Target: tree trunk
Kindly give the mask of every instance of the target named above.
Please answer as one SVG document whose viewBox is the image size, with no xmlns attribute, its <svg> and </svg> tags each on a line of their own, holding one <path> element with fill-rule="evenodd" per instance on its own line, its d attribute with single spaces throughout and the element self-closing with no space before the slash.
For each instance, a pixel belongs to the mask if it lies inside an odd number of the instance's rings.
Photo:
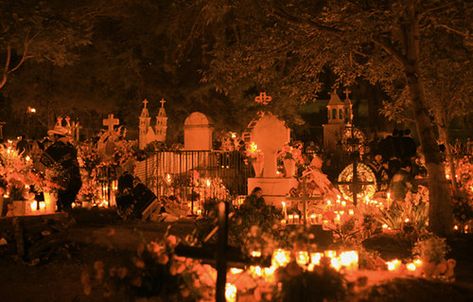
<svg viewBox="0 0 473 302">
<path fill-rule="evenodd" d="M 425 158 L 428 174 L 429 196 L 430 203 L 429 208 L 429 227 L 436 235 L 445 236 L 452 232 L 452 221 L 451 196 L 447 181 L 445 175 L 444 167 L 441 159 L 440 152 L 434 133 L 434 126 L 429 115 L 426 104 L 426 99 L 423 82 L 420 76 L 419 56 L 420 46 L 420 33 L 416 9 L 416 5 L 414 0 L 408 0 L 407 4 L 405 17 L 407 22 L 401 27 L 405 36 L 406 57 L 405 68 L 405 72 L 410 92 L 410 99 L 412 107 L 414 111 L 416 126 L 422 148 Z"/>
<path fill-rule="evenodd" d="M 455 174 L 456 169 L 455 165 L 454 156 L 452 153 L 451 147 L 449 143 L 449 139 L 448 128 L 447 130 L 445 126 L 438 125 L 439 137 L 441 141 L 445 144 L 446 158 L 448 162 L 450 171 L 451 171 L 451 177 L 453 186 L 455 191 L 457 190 L 458 186 L 457 180 Z"/>
</svg>

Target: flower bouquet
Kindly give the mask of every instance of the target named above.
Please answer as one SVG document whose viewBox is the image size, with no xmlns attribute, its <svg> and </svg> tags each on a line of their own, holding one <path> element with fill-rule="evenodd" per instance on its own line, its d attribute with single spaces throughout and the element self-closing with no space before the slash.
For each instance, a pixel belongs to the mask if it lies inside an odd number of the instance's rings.
<svg viewBox="0 0 473 302">
<path fill-rule="evenodd" d="M 255 172 L 255 176 L 257 177 L 261 177 L 263 172 L 264 162 L 264 155 L 262 151 L 258 149 L 258 147 L 256 143 L 255 142 L 251 142 L 251 143 L 247 145 L 245 152 L 246 157 L 249 158 L 253 166 Z"/>
</svg>

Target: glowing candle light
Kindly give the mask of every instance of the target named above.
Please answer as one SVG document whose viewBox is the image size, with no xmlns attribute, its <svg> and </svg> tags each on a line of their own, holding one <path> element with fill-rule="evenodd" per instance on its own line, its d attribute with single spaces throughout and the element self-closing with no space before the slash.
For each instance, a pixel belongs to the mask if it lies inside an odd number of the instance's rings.
<svg viewBox="0 0 473 302">
<path fill-rule="evenodd" d="M 294 215 L 293 214 L 289 214 L 288 217 L 288 223 L 290 224 L 294 224 Z"/>
<path fill-rule="evenodd" d="M 317 253 L 312 253 L 310 254 L 311 258 L 311 264 L 314 265 L 320 265 L 320 261 L 321 261 L 323 255 L 322 253 L 316 252 Z"/>
<path fill-rule="evenodd" d="M 281 201 L 282 207 L 284 218 L 285 219 L 287 220 L 287 212 L 286 203 L 283 201 L 282 203 Z"/>
<path fill-rule="evenodd" d="M 354 214 L 354 210 L 353 209 L 349 209 L 348 214 L 351 216 L 355 215 Z"/>
<path fill-rule="evenodd" d="M 310 223 L 312 224 L 316 224 L 316 215 L 315 214 L 311 214 L 310 217 Z"/>
<path fill-rule="evenodd" d="M 251 257 L 261 257 L 261 251 L 252 251 L 251 253 Z"/>
<path fill-rule="evenodd" d="M 226 283 L 225 290 L 225 298 L 227 302 L 236 302 L 237 300 L 237 290 L 236 286 L 230 283 Z"/>
<path fill-rule="evenodd" d="M 308 263 L 310 258 L 309 257 L 309 253 L 306 251 L 298 251 L 296 255 L 296 261 L 300 266 L 304 266 Z"/>
<path fill-rule="evenodd" d="M 230 268 L 230 273 L 234 275 L 239 274 L 243 272 L 243 269 L 237 268 Z"/>
<path fill-rule="evenodd" d="M 295 224 L 299 224 L 300 222 L 300 216 L 298 214 L 294 214 L 294 222 Z"/>
<path fill-rule="evenodd" d="M 356 269 L 358 268 L 358 264 L 359 258 L 357 251 L 343 251 L 345 252 L 341 252 L 339 257 L 341 266 L 343 266 L 349 269 Z"/>
<path fill-rule="evenodd" d="M 413 263 L 407 263 L 406 265 L 406 269 L 409 271 L 414 272 L 416 269 L 416 265 Z"/>
<path fill-rule="evenodd" d="M 414 263 L 416 267 L 418 267 L 422 266 L 422 260 L 420 259 L 416 259 L 412 262 Z"/>
<path fill-rule="evenodd" d="M 336 257 L 332 258 L 331 259 L 330 264 L 332 268 L 333 268 L 337 271 L 339 271 L 341 267 L 341 264 L 338 258 Z"/>
<path fill-rule="evenodd" d="M 389 271 L 395 271 L 399 269 L 401 264 L 401 261 L 397 259 L 396 259 L 386 262 L 387 267 Z"/>
<path fill-rule="evenodd" d="M 290 262 L 290 252 L 282 249 L 278 249 L 273 253 L 272 260 L 272 265 L 276 267 L 280 267 L 285 266 Z"/>
<path fill-rule="evenodd" d="M 346 201 L 343 200 L 341 203 L 342 206 L 345 207 L 346 207 L 347 203 L 346 205 Z"/>
<path fill-rule="evenodd" d="M 326 250 L 324 253 L 326 257 L 331 258 L 335 258 L 336 256 L 336 251 L 332 250 Z"/>
</svg>

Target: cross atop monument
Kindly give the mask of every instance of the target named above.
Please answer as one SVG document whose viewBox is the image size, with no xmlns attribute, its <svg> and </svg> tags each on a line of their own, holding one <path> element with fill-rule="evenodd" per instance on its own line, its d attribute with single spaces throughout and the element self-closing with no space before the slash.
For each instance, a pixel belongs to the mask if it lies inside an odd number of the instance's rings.
<svg viewBox="0 0 473 302">
<path fill-rule="evenodd" d="M 165 103 L 166 103 L 166 101 L 163 97 L 160 102 L 161 104 L 161 108 L 163 108 Z"/>
<path fill-rule="evenodd" d="M 114 130 L 114 126 L 120 125 L 119 124 L 119 119 L 114 118 L 114 116 L 113 114 L 109 114 L 107 119 L 104 119 L 103 122 L 103 126 L 107 126 L 109 132 L 113 132 Z"/>
<path fill-rule="evenodd" d="M 266 94 L 266 92 L 260 92 L 260 95 L 256 97 L 255 98 L 255 102 L 259 104 L 265 105 L 269 104 L 272 100 L 272 97 Z"/>
<path fill-rule="evenodd" d="M 344 91 L 343 91 L 345 94 L 346 99 L 349 99 L 349 96 L 352 91 L 347 88 L 346 87 Z"/>
<path fill-rule="evenodd" d="M 148 100 L 146 99 L 143 100 L 144 108 L 147 108 Z"/>
</svg>

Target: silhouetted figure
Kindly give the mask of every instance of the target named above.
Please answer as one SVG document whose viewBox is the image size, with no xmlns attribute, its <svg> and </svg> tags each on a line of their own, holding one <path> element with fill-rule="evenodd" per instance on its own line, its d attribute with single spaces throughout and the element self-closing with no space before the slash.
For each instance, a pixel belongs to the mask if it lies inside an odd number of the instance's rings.
<svg viewBox="0 0 473 302">
<path fill-rule="evenodd" d="M 48 134 L 53 137 L 53 144 L 46 149 L 42 156 L 41 161 L 46 167 L 54 170 L 58 174 L 57 178 L 58 184 L 62 187 L 58 191 L 58 201 L 57 203 L 58 211 L 69 210 L 77 195 L 82 185 L 79 166 L 77 158 L 77 149 L 70 143 L 70 139 L 67 137 L 68 131 L 62 127 L 57 127 L 53 130 L 48 131 Z"/>
<path fill-rule="evenodd" d="M 410 161 L 405 161 L 401 163 L 401 167 L 399 171 L 394 175 L 391 181 L 391 189 L 393 196 L 393 201 L 404 201 L 405 198 L 408 191 L 417 192 L 417 186 L 413 177 L 412 176 L 411 171 L 412 167 Z"/>
</svg>

